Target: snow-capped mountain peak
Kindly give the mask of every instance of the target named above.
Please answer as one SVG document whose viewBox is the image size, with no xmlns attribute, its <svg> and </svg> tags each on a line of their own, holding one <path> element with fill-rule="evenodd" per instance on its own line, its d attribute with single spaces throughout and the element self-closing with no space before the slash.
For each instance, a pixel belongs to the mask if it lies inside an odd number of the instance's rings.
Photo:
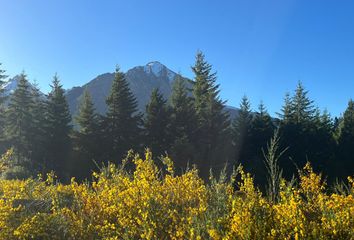
<svg viewBox="0 0 354 240">
<path fill-rule="evenodd" d="M 2 87 L 5 91 L 5 94 L 12 94 L 16 89 L 19 81 L 20 75 L 19 77 L 18 75 L 10 79 L 6 82 L 4 84 Z"/>
<path fill-rule="evenodd" d="M 157 61 L 154 61 L 150 62 L 144 66 L 144 71 L 149 74 L 153 74 L 157 77 L 160 77 L 163 73 L 167 74 L 167 76 L 170 82 L 173 81 L 176 75 L 177 74 L 170 70 L 166 67 L 166 66 Z"/>
<path fill-rule="evenodd" d="M 150 62 L 144 66 L 144 71 L 148 73 L 152 73 L 156 76 L 159 76 L 161 72 L 161 71 L 166 67 L 157 61 L 152 61 L 154 62 Z"/>
</svg>

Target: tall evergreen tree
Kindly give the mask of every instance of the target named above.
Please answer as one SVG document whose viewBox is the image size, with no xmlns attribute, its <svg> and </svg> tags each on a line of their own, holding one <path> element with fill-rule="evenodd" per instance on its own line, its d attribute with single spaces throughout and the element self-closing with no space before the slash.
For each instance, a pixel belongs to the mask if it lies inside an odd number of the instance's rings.
<svg viewBox="0 0 354 240">
<path fill-rule="evenodd" d="M 32 159 L 34 170 L 41 171 L 45 170 L 45 155 L 46 133 L 45 129 L 46 121 L 45 114 L 46 110 L 45 97 L 40 91 L 37 84 L 35 82 L 31 87 L 32 100 L 31 111 L 32 118 L 33 124 L 31 131 L 32 139 L 31 143 Z"/>
<path fill-rule="evenodd" d="M 116 162 L 120 162 L 129 149 L 135 149 L 139 147 L 141 136 L 141 115 L 137 113 L 137 101 L 130 89 L 125 77 L 124 73 L 120 72 L 120 70 L 117 66 L 115 74 L 115 78 L 113 82 L 110 94 L 106 101 L 108 108 L 103 124 L 104 124 L 104 136 L 107 148 L 105 159 Z"/>
<path fill-rule="evenodd" d="M 79 112 L 75 119 L 75 120 L 78 125 L 79 129 L 75 133 L 75 149 L 78 155 L 76 159 L 79 163 L 75 165 L 80 166 L 74 170 L 76 176 L 77 176 L 81 179 L 87 178 L 91 175 L 91 171 L 95 168 L 95 162 L 100 162 L 100 156 L 101 140 L 100 142 L 101 135 L 99 129 L 99 117 L 96 111 L 90 94 L 86 88 L 79 106 Z"/>
<path fill-rule="evenodd" d="M 195 150 L 193 146 L 193 142 L 195 141 L 195 133 L 197 126 L 196 117 L 193 104 L 193 99 L 189 95 L 185 80 L 179 75 L 175 79 L 173 86 L 170 100 L 172 109 L 172 131 L 171 131 L 174 138 L 171 149 L 171 155 L 176 165 L 177 169 L 185 169 L 188 164 L 194 164 L 194 160 Z"/>
<path fill-rule="evenodd" d="M 5 119 L 5 109 L 3 104 L 5 100 L 4 91 L 4 90 L 3 86 L 7 77 L 5 74 L 5 70 L 2 70 L 0 67 L 0 154 L 4 153 L 5 149 L 6 150 L 4 146 L 5 144 L 5 135 L 4 131 Z M 1 67 L 1 62 L 0 65 Z"/>
<path fill-rule="evenodd" d="M 284 105 L 282 106 L 281 113 L 277 113 L 277 114 L 281 120 L 282 124 L 288 124 L 291 120 L 293 113 L 293 106 L 292 108 L 290 93 L 286 93 L 284 100 Z"/>
<path fill-rule="evenodd" d="M 272 120 L 263 102 L 261 102 L 258 107 L 258 111 L 253 119 L 251 123 L 251 140 L 253 147 L 257 152 L 258 150 L 260 154 L 263 154 L 261 150 L 263 148 L 265 149 L 267 145 L 274 133 L 274 128 L 275 128 Z"/>
<path fill-rule="evenodd" d="M 6 119 L 5 130 L 7 139 L 9 146 L 7 147 L 14 147 L 17 154 L 16 159 L 18 165 L 29 164 L 28 160 L 31 158 L 31 148 L 33 121 L 33 116 L 31 112 L 31 108 L 33 101 L 30 86 L 26 76 L 23 72 L 20 76 L 17 88 L 12 95 L 6 112 Z"/>
<path fill-rule="evenodd" d="M 146 146 L 149 147 L 156 156 L 160 156 L 164 154 L 169 152 L 171 145 L 172 141 L 171 126 L 171 111 L 167 104 L 163 96 L 158 89 L 153 89 L 150 100 L 146 107 L 146 115 L 144 119 L 145 134 Z"/>
<path fill-rule="evenodd" d="M 250 159 L 248 159 L 250 152 L 250 134 L 252 117 L 251 112 L 250 106 L 250 102 L 247 96 L 243 96 L 240 105 L 240 110 L 238 116 L 234 119 L 232 124 L 233 138 L 233 143 L 235 151 L 235 163 L 241 163 L 245 166 L 245 162 Z"/>
<path fill-rule="evenodd" d="M 192 69 L 195 76 L 193 89 L 194 105 L 198 123 L 197 133 L 198 139 L 196 142 L 196 148 L 199 154 L 198 159 L 202 174 L 207 177 L 210 167 L 222 167 L 228 159 L 225 155 L 225 137 L 228 133 L 230 123 L 229 122 L 229 114 L 224 110 L 225 102 L 220 99 L 219 94 L 219 86 L 216 82 L 216 73 L 212 73 L 212 67 L 205 59 L 203 52 L 197 52 L 195 63 Z"/>
<path fill-rule="evenodd" d="M 4 92 L 3 86 L 5 82 L 4 80 L 7 78 L 7 75 L 5 75 L 5 70 L 4 70 L 0 68 L 0 102 L 0 106 L 2 105 L 5 99 Z M 0 67 L 1 67 L 2 64 L 0 62 Z"/>
<path fill-rule="evenodd" d="M 304 87 L 301 82 L 299 82 L 296 89 L 295 93 L 292 99 L 292 103 L 293 115 L 292 120 L 297 124 L 302 124 L 311 122 L 311 120 L 313 120 L 314 115 L 316 111 L 315 107 L 313 105 L 313 101 L 308 98 L 308 91 L 305 90 Z"/>
<path fill-rule="evenodd" d="M 46 104 L 46 134 L 47 138 L 46 151 L 46 166 L 47 170 L 55 170 L 59 176 L 65 179 L 69 175 L 66 171 L 68 167 L 71 150 L 72 145 L 70 136 L 72 129 L 71 120 L 71 116 L 65 94 L 64 90 L 61 85 L 59 79 L 56 74 L 53 79 L 51 87 L 51 91 L 48 96 Z"/>
<path fill-rule="evenodd" d="M 310 136 L 309 134 L 310 142 L 311 156 L 312 166 L 314 170 L 322 173 L 331 178 L 328 180 L 333 180 L 332 175 L 331 166 L 335 156 L 336 142 L 334 136 L 334 123 L 330 115 L 327 110 L 326 110 L 321 113 L 321 111 L 317 109 L 313 120 L 313 124 L 310 130 Z"/>
<path fill-rule="evenodd" d="M 302 168 L 307 161 L 311 161 L 314 162 L 319 160 L 315 159 L 315 152 L 313 147 L 316 137 L 316 109 L 313 104 L 313 101 L 308 97 L 308 93 L 305 89 L 301 82 L 299 82 L 293 96 L 290 99 L 289 95 L 286 96 L 284 105 L 282 109 L 281 120 L 281 126 L 280 130 L 282 142 L 282 147 L 285 148 L 289 147 L 288 151 L 284 154 L 282 159 L 280 162 L 281 166 L 284 170 L 284 177 L 290 178 L 297 173 L 297 168 Z"/>
<path fill-rule="evenodd" d="M 79 132 L 83 135 L 91 137 L 97 134 L 98 124 L 98 116 L 95 109 L 91 96 L 87 89 L 86 89 L 83 94 L 79 107 L 78 115 L 75 117 L 75 121 L 79 124 Z"/>
<path fill-rule="evenodd" d="M 266 181 L 266 173 L 263 162 L 264 156 L 263 152 L 267 147 L 267 143 L 269 143 L 274 134 L 275 127 L 271 118 L 263 102 L 261 102 L 258 107 L 258 111 L 251 122 L 250 133 L 250 144 L 251 148 L 250 152 L 249 161 L 250 166 L 248 166 L 250 172 L 255 175 L 255 181 L 258 186 L 263 186 Z"/>
<path fill-rule="evenodd" d="M 354 170 L 354 150 L 353 146 L 354 140 L 354 101 L 351 99 L 348 104 L 347 108 L 343 115 L 343 121 L 340 130 L 340 135 L 338 141 L 338 148 L 336 161 L 334 165 L 336 174 L 340 178 L 344 179 L 348 176 L 353 175 Z"/>
</svg>

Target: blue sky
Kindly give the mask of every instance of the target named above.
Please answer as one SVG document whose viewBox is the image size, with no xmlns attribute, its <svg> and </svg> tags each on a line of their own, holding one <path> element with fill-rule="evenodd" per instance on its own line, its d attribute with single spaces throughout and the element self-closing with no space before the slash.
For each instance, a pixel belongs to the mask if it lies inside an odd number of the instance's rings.
<svg viewBox="0 0 354 240">
<path fill-rule="evenodd" d="M 31 80 L 36 79 L 44 93 L 49 90 L 49 84 L 55 72 L 59 74 L 65 89 L 84 84 L 99 74 L 113 71 L 117 63 L 125 71 L 134 66 L 143 65 L 152 60 L 159 61 L 175 71 L 189 77 L 193 77 L 190 67 L 194 62 L 194 56 L 197 50 L 202 50 L 218 74 L 218 81 L 221 87 L 221 97 L 227 101 L 229 105 L 238 106 L 241 98 L 245 93 L 251 99 L 252 107 L 256 108 L 260 100 L 264 101 L 271 114 L 280 110 L 286 92 L 293 92 L 299 79 L 303 82 L 310 96 L 321 109 L 327 108 L 333 115 L 338 115 L 345 110 L 348 100 L 354 96 L 354 1 L 346 1 L 307 0 L 301 1 L 285 0 L 249 1 L 227 0 L 190 1 L 142 0 L 113 1 L 63 0 L 59 1 L 35 0 L 0 0 L 1 7 L 0 22 L 0 61 L 9 76 L 13 76 L 24 70 Z"/>
</svg>

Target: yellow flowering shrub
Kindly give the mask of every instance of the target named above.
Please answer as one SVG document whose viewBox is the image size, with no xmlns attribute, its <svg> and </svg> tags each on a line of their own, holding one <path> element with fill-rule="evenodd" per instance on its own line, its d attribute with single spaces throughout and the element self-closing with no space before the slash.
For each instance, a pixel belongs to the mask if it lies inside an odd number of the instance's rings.
<svg viewBox="0 0 354 240">
<path fill-rule="evenodd" d="M 79 183 L 74 179 L 66 185 L 57 182 L 53 173 L 33 179 L 21 180 L 0 180 L 0 239 L 88 239 L 245 239 L 354 239 L 354 181 L 349 177 L 350 191 L 345 195 L 327 193 L 326 186 L 320 175 L 313 172 L 309 164 L 301 171 L 298 184 L 294 185 L 282 180 L 279 202 L 272 202 L 255 187 L 251 175 L 239 168 L 236 175 L 229 180 L 222 173 L 218 180 L 212 177 L 209 183 L 205 183 L 198 175 L 197 169 L 192 169 L 179 176 L 175 175 L 172 162 L 169 158 L 162 159 L 166 167 L 160 170 L 154 162 L 150 152 L 146 152 L 145 157 L 134 156 L 132 162 L 134 171 L 125 170 L 126 161 L 120 166 L 110 164 L 99 172 L 93 174 L 93 182 Z"/>
</svg>

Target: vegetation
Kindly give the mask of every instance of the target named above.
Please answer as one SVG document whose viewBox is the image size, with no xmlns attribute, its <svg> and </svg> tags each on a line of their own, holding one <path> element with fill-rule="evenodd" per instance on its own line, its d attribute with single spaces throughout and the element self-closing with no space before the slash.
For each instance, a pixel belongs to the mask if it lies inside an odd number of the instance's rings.
<svg viewBox="0 0 354 240">
<path fill-rule="evenodd" d="M 57 75 L 54 76 L 51 92 L 46 96 L 41 94 L 38 89 L 30 83 L 24 73 L 20 76 L 18 88 L 6 100 L 0 91 L 0 155 L 12 149 L 14 155 L 8 169 L 1 174 L 3 178 L 35 177 L 39 173 L 45 174 L 53 170 L 62 182 L 68 182 L 73 175 L 80 181 L 89 180 L 93 170 L 97 170 L 97 165 L 110 162 L 120 164 L 130 148 L 141 155 L 148 146 L 158 159 L 166 155 L 170 156 L 175 165 L 177 174 L 183 173 L 188 167 L 197 166 L 201 179 L 208 181 L 210 168 L 217 176 L 224 167 L 227 175 L 231 174 L 233 168 L 241 163 L 246 171 L 253 176 L 255 185 L 265 193 L 267 189 L 267 169 L 264 164 L 263 152 L 276 129 L 279 134 L 279 149 L 288 149 L 277 160 L 283 176 L 288 182 L 309 160 L 315 171 L 323 173 L 329 184 L 343 181 L 347 183 L 346 177 L 354 174 L 354 158 L 354 104 L 351 99 L 343 116 L 333 119 L 326 110 L 321 113 L 300 81 L 293 94 L 287 93 L 278 119 L 270 117 L 264 103 L 260 103 L 257 110 L 253 110 L 250 99 L 246 96 L 242 98 L 239 112 L 231 119 L 225 108 L 225 102 L 220 97 L 216 74 L 202 52 L 197 52 L 192 70 L 194 74 L 193 82 L 177 74 L 170 99 L 165 99 L 158 89 L 153 91 L 144 113 L 137 112 L 137 103 L 124 74 L 117 67 L 110 94 L 106 99 L 107 111 L 103 116 L 97 113 L 88 91 L 83 95 L 77 116 L 71 116 L 67 104 L 64 91 Z M 4 70 L 0 70 L 0 85 L 2 86 L 6 77 Z M 135 170 L 131 163 L 131 170 Z"/>
<path fill-rule="evenodd" d="M 216 75 L 202 53 L 198 51 L 193 69 L 195 76 L 194 81 L 188 82 L 180 76 L 175 79 L 171 99 L 164 99 L 157 89 L 153 91 L 144 114 L 137 112 L 137 104 L 123 73 L 117 67 L 111 91 L 106 101 L 108 112 L 103 116 L 97 114 L 89 92 L 85 92 L 81 101 L 79 114 L 72 119 L 58 75 L 54 76 L 51 93 L 43 97 L 38 89 L 29 83 L 24 72 L 20 77 L 18 87 L 7 100 L 1 91 L 5 79 L 4 70 L 0 71 L 0 239 L 224 239 L 354 239 L 354 183 L 353 176 L 354 162 L 354 103 L 351 99 L 342 117 L 333 120 L 328 112 L 318 110 L 300 81 L 293 95 L 287 93 L 278 119 L 271 118 L 264 104 L 260 102 L 257 113 L 252 111 L 250 100 L 244 95 L 237 116 L 231 120 L 219 95 L 219 87 L 216 83 Z M 151 152 L 144 147 L 152 148 L 155 157 Z"/>
<path fill-rule="evenodd" d="M 239 167 L 229 179 L 224 173 L 218 178 L 210 177 L 210 184 L 206 184 L 198 175 L 197 169 L 191 169 L 180 175 L 175 175 L 172 161 L 168 158 L 164 158 L 165 167 L 159 169 L 155 164 L 151 153 L 147 151 L 144 158 L 132 154 L 119 165 L 109 164 L 93 175 L 92 183 L 79 183 L 73 178 L 67 186 L 58 182 L 52 173 L 24 180 L 0 180 L 0 238 L 9 240 L 14 239 L 181 239 L 351 239 L 354 235 L 354 180 L 349 178 L 350 185 L 346 194 L 326 194 L 326 185 L 320 174 L 316 174 L 308 163 L 299 173 L 298 184 L 292 184 L 281 177 L 279 184 L 279 196 L 276 200 L 264 197 L 254 185 L 251 175 Z M 135 170 L 131 172 L 124 167 L 133 162 Z"/>
</svg>

